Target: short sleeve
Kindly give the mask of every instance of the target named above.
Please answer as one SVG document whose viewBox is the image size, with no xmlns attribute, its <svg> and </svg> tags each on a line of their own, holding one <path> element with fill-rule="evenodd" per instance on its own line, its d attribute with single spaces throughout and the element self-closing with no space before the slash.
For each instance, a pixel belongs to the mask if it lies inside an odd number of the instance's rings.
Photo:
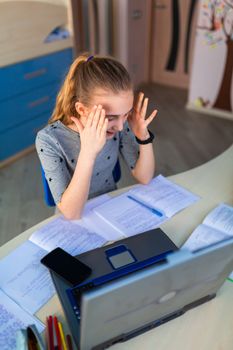
<svg viewBox="0 0 233 350">
<path fill-rule="evenodd" d="M 61 151 L 49 134 L 46 134 L 45 130 L 41 130 L 37 135 L 36 140 L 36 149 L 49 186 L 51 192 L 54 200 L 56 204 L 60 202 L 63 194 L 70 182 L 71 176 L 66 165 L 66 163 Z"/>
<path fill-rule="evenodd" d="M 139 156 L 139 146 L 137 142 L 136 141 L 135 137 L 130 128 L 127 122 L 124 124 L 124 128 L 123 130 L 120 134 L 120 143 L 119 145 L 121 154 L 126 163 L 131 170 L 134 168 Z"/>
</svg>

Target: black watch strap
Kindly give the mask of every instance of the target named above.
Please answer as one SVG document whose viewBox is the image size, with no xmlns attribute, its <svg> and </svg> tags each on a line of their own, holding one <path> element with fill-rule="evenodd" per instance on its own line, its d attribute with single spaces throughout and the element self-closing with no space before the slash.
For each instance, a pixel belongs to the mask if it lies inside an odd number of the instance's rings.
<svg viewBox="0 0 233 350">
<path fill-rule="evenodd" d="M 149 135 L 150 135 L 148 139 L 144 140 L 142 140 L 138 139 L 135 135 L 136 140 L 138 144 L 145 145 L 153 142 L 154 136 L 154 134 L 149 130 L 148 129 Z"/>
</svg>

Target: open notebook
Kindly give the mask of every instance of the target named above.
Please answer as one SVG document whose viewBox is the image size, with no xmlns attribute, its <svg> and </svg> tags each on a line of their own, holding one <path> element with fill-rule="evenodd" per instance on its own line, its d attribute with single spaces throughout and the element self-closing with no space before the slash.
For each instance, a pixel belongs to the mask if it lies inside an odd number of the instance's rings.
<svg viewBox="0 0 233 350">
<path fill-rule="evenodd" d="M 117 230 L 122 237 L 131 236 L 160 226 L 163 222 L 183 209 L 196 202 L 199 198 L 198 196 L 165 178 L 161 174 L 155 178 L 147 185 L 138 185 L 122 195 L 116 197 L 105 203 L 94 208 L 95 215 L 97 215 L 115 230 Z"/>
<path fill-rule="evenodd" d="M 225 204 L 220 204 L 206 216 L 202 224 L 199 225 L 193 232 L 187 240 L 182 247 L 187 249 L 191 251 L 195 251 L 202 248 L 231 237 L 233 237 L 233 207 Z M 233 271 L 229 277 L 233 281 Z"/>
</svg>

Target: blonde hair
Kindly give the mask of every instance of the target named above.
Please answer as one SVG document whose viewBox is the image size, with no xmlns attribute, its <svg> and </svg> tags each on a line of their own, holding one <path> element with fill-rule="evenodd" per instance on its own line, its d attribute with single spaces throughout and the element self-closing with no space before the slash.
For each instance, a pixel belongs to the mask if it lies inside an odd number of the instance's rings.
<svg viewBox="0 0 233 350">
<path fill-rule="evenodd" d="M 95 88 L 101 88 L 117 93 L 120 91 L 126 91 L 132 89 L 132 83 L 128 72 L 122 64 L 112 57 L 96 56 L 91 56 L 87 53 L 78 57 L 71 65 L 62 87 L 61 88 L 57 96 L 55 108 L 49 122 L 50 123 L 60 120 L 66 125 L 71 123 L 70 117 L 73 116 L 79 117 L 79 116 L 75 108 L 75 102 L 79 101 L 88 106 L 90 103 Z"/>
</svg>

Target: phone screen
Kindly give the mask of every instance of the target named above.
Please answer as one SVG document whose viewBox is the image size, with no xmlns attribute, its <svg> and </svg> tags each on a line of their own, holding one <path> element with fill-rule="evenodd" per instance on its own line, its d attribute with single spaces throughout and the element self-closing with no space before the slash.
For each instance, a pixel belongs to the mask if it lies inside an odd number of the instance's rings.
<svg viewBox="0 0 233 350">
<path fill-rule="evenodd" d="M 45 265 L 45 266 L 53 271 L 61 277 L 67 282 L 74 286 L 79 284 L 85 280 L 92 272 L 91 268 L 86 265 L 62 249 L 60 248 L 56 248 L 44 257 L 41 259 L 41 263 Z"/>
</svg>

